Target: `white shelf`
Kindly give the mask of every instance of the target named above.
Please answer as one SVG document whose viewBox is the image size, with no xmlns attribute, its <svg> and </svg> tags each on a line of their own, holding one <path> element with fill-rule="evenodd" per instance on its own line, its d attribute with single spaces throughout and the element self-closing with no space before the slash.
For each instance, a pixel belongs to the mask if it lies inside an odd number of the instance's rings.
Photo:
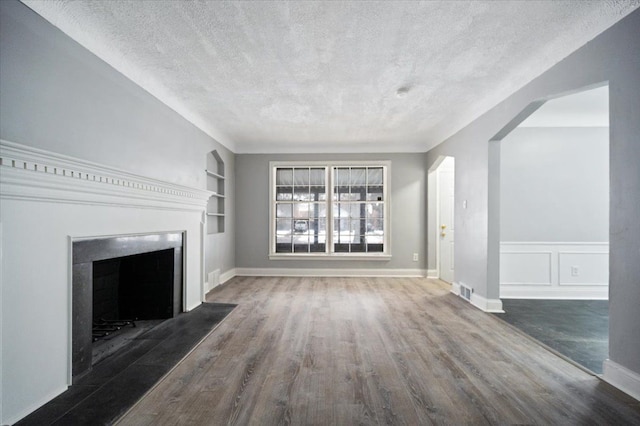
<svg viewBox="0 0 640 426">
<path fill-rule="evenodd" d="M 205 168 L 205 172 L 210 176 L 215 177 L 215 178 L 224 180 L 225 178 L 224 176 L 206 169 Z"/>
<path fill-rule="evenodd" d="M 216 193 L 214 193 L 210 196 L 220 198 L 225 198 L 225 195 Z"/>
</svg>

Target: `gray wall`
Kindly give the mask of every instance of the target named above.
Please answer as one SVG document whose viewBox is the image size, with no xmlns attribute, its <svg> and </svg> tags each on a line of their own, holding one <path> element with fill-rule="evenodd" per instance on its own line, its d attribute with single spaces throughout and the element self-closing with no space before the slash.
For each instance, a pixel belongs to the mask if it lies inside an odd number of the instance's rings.
<svg viewBox="0 0 640 426">
<path fill-rule="evenodd" d="M 6 140 L 36 147 L 122 169 L 129 172 L 178 184 L 206 189 L 206 153 L 218 148 L 226 163 L 227 176 L 233 176 L 234 154 L 64 34 L 18 1 L 1 1 L 0 41 L 0 137 Z M 207 268 L 228 270 L 234 267 L 234 244 L 233 215 L 229 215 L 226 233 L 207 237 L 206 246 L 219 252 L 206 258 Z M 226 201 L 229 211 L 233 212 L 233 183 L 231 178 L 227 180 L 229 197 Z"/>
<path fill-rule="evenodd" d="M 501 141 L 500 196 L 500 241 L 519 242 L 607 242 L 609 237 L 608 217 L 609 199 L 609 162 L 608 127 L 581 127 L 577 128 L 549 127 L 540 128 L 528 127 L 518 127 Z"/>
<path fill-rule="evenodd" d="M 640 296 L 640 228 L 637 215 L 640 210 L 640 122 L 638 115 L 640 106 L 640 11 L 636 11 L 537 78 L 438 146 L 427 153 L 427 168 L 442 154 L 456 156 L 456 251 L 455 255 L 456 279 L 472 286 L 479 295 L 492 299 L 499 298 L 498 267 L 498 247 L 499 235 L 489 217 L 489 192 L 500 191 L 493 177 L 497 173 L 492 169 L 491 189 L 489 184 L 490 168 L 500 166 L 489 158 L 489 141 L 518 114 L 532 102 L 609 81 L 610 101 L 610 293 L 610 359 L 640 375 L 640 311 L 637 306 Z M 461 209 L 462 200 L 468 200 L 468 209 Z"/>
<path fill-rule="evenodd" d="M 253 268 L 354 268 L 425 269 L 425 254 L 426 212 L 425 207 L 426 185 L 426 172 L 424 168 L 424 154 L 315 154 L 281 155 L 237 154 L 236 159 L 236 218 L 238 225 L 236 233 L 236 267 Z M 388 261 L 358 261 L 336 260 L 320 261 L 288 260 L 269 260 L 269 161 L 293 161 L 303 161 L 316 160 L 391 160 L 391 239 L 392 259 Z M 419 253 L 419 262 L 412 262 L 412 253 Z"/>
</svg>

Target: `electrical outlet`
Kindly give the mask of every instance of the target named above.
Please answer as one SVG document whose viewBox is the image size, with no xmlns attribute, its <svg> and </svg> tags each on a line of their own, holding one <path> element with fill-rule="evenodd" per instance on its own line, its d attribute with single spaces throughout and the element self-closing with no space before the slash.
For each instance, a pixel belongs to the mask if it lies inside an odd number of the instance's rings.
<svg viewBox="0 0 640 426">
<path fill-rule="evenodd" d="M 413 261 L 416 262 L 418 261 L 418 253 L 413 253 Z"/>
<path fill-rule="evenodd" d="M 574 277 L 578 277 L 579 275 L 579 267 L 577 266 L 571 266 L 571 276 Z"/>
</svg>

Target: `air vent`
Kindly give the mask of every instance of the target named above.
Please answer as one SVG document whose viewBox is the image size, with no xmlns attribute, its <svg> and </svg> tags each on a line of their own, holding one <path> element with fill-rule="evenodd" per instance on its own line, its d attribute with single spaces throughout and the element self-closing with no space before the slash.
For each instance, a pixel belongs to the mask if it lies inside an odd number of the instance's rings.
<svg viewBox="0 0 640 426">
<path fill-rule="evenodd" d="M 471 297 L 472 292 L 473 294 L 473 289 L 464 284 L 460 283 L 460 297 L 470 301 Z"/>
</svg>

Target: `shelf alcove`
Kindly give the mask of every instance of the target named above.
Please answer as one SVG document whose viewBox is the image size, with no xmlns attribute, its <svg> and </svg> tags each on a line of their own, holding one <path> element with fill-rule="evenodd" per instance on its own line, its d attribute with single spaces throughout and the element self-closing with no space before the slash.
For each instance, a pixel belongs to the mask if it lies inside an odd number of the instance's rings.
<svg viewBox="0 0 640 426">
<path fill-rule="evenodd" d="M 207 155 L 207 169 L 205 170 L 207 177 L 207 189 L 215 193 L 210 198 L 207 205 L 207 232 L 210 234 L 219 233 L 223 233 L 225 229 L 225 168 L 224 163 L 216 149 Z"/>
</svg>

